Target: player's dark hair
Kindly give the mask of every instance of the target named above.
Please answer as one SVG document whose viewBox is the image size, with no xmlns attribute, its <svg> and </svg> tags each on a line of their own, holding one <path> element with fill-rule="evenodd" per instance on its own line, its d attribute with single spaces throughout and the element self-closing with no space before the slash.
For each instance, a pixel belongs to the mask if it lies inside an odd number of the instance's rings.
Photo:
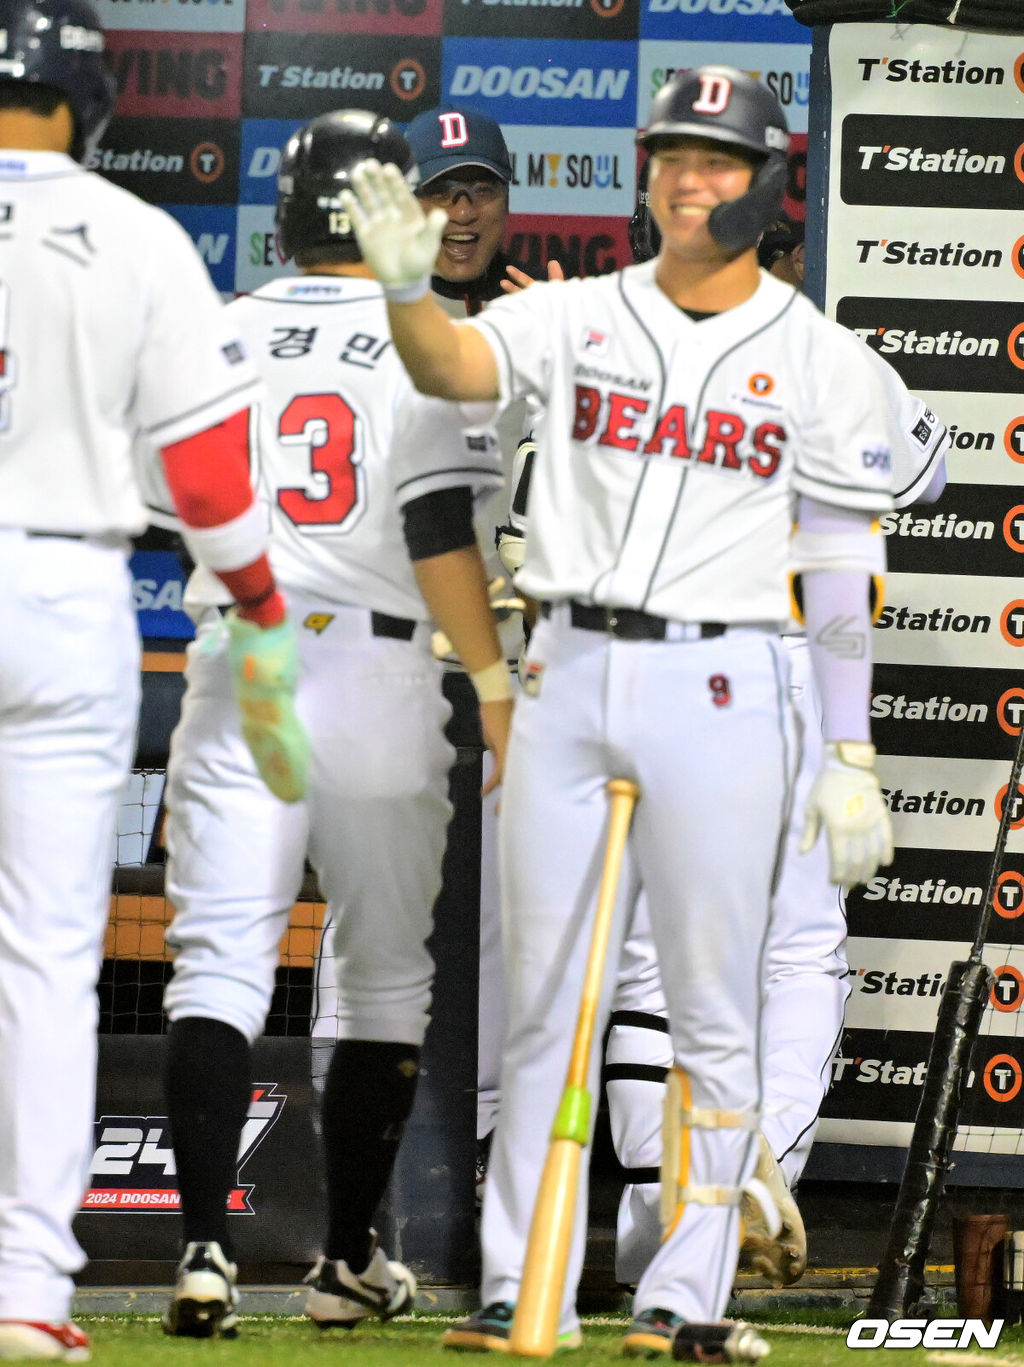
<svg viewBox="0 0 1024 1367">
<path fill-rule="evenodd" d="M 0 79 L 0 109 L 18 109 L 27 111 L 44 118 L 50 117 L 62 103 L 67 103 L 65 95 L 57 88 L 39 84 L 31 84 Z"/>
</svg>

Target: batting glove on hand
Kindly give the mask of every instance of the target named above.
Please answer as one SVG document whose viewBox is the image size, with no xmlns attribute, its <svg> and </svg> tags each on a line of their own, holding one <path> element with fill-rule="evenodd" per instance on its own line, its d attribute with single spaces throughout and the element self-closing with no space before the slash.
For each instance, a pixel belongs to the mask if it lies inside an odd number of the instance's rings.
<svg viewBox="0 0 1024 1367">
<path fill-rule="evenodd" d="M 286 802 L 297 802 L 305 796 L 310 754 L 309 740 L 295 710 L 294 699 L 299 674 L 295 632 L 288 619 L 271 628 L 262 628 L 232 612 L 228 614 L 229 654 L 242 720 L 242 732 L 265 784 L 276 797 Z"/>
<path fill-rule="evenodd" d="M 412 303 L 426 294 L 448 216 L 443 209 L 434 208 L 425 214 L 397 166 L 367 159 L 351 169 L 350 180 L 355 192 L 343 191 L 340 198 L 349 216 L 363 257 L 384 289 L 388 300 L 400 303 Z"/>
<path fill-rule="evenodd" d="M 875 750 L 870 743 L 840 742 L 826 744 L 824 765 L 815 779 L 807 800 L 800 853 L 807 853 L 813 846 L 823 824 L 828 842 L 831 881 L 847 889 L 869 880 L 880 865 L 888 865 L 894 857 L 893 835 L 889 817 L 873 767 Z"/>
</svg>

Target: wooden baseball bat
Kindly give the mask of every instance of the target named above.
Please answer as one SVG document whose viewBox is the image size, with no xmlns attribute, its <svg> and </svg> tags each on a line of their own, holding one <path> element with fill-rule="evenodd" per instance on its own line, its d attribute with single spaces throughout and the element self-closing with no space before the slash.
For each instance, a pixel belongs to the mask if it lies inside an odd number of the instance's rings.
<svg viewBox="0 0 1024 1367">
<path fill-rule="evenodd" d="M 612 779 L 607 785 L 610 802 L 609 824 L 600 889 L 571 1056 L 566 1081 L 552 1130 L 531 1224 L 516 1309 L 509 1340 L 509 1353 L 525 1357 L 546 1358 L 555 1354 L 559 1319 L 575 1216 L 581 1156 L 589 1138 L 591 1103 L 587 1082 L 598 1005 L 623 853 L 639 787 L 628 779 Z"/>
</svg>

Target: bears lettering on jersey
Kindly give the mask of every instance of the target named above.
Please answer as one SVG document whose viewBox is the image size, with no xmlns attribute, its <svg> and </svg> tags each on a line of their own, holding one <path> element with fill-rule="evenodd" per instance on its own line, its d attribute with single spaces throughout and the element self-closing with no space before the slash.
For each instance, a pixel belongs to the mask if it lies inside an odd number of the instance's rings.
<svg viewBox="0 0 1024 1367">
<path fill-rule="evenodd" d="M 643 456 L 665 455 L 731 470 L 749 469 L 751 473 L 766 479 L 774 475 L 779 466 L 786 440 L 786 430 L 779 422 L 764 421 L 751 429 L 741 415 L 718 409 L 709 409 L 695 423 L 684 404 L 670 403 L 656 419 L 651 436 L 644 442 L 644 430 L 639 425 L 650 409 L 650 400 L 612 390 L 604 397 L 596 387 L 576 384 L 572 440 L 590 441 L 601 426 L 596 445 L 633 452 L 642 449 Z"/>
</svg>

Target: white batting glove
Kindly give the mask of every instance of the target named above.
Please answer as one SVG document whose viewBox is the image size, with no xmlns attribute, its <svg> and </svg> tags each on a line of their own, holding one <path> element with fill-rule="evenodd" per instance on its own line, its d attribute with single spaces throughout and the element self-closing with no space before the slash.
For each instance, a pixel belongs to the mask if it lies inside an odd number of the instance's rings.
<svg viewBox="0 0 1024 1367">
<path fill-rule="evenodd" d="M 376 159 L 367 159 L 351 169 L 350 180 L 355 192 L 343 191 L 340 196 L 343 206 L 348 213 L 363 257 L 384 289 L 388 300 L 400 303 L 412 303 L 426 294 L 448 216 L 443 209 L 433 208 L 425 215 L 398 167 L 391 163 L 382 166 Z"/>
<path fill-rule="evenodd" d="M 831 881 L 847 889 L 870 880 L 880 865 L 888 865 L 895 855 L 891 824 L 874 769 L 875 747 L 868 742 L 845 742 L 826 743 L 824 764 L 814 781 L 806 803 L 800 853 L 807 853 L 815 843 L 820 830 L 824 825 L 829 851 Z"/>
</svg>

